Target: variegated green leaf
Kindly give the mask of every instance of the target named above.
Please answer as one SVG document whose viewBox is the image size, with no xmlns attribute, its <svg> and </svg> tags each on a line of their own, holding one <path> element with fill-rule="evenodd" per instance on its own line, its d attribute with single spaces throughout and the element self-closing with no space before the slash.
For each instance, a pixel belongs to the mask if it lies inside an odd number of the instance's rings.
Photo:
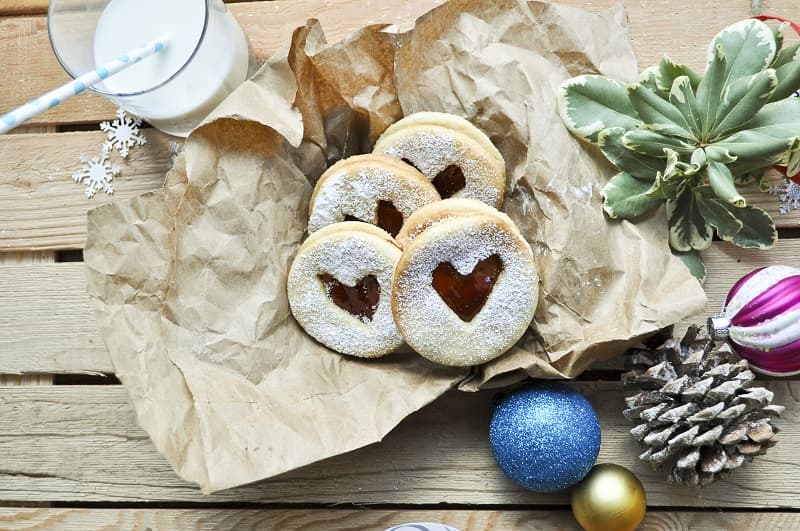
<svg viewBox="0 0 800 531">
<path fill-rule="evenodd" d="M 663 199 L 674 199 L 676 195 L 676 190 L 684 180 L 684 175 L 681 168 L 692 167 L 678 160 L 677 152 L 667 149 L 667 161 L 663 172 L 657 172 L 655 180 L 650 188 L 644 193 L 649 197 Z"/>
<path fill-rule="evenodd" d="M 621 127 L 629 130 L 641 123 L 635 110 L 629 100 L 624 84 L 598 75 L 583 75 L 565 81 L 559 89 L 558 100 L 559 113 L 566 126 L 574 135 L 596 144 L 598 132 L 611 127 Z"/>
<path fill-rule="evenodd" d="M 800 134 L 798 126 L 800 122 L 800 98 L 789 98 L 784 100 L 768 104 L 757 113 L 746 125 L 747 129 L 734 133 L 716 144 L 727 149 L 738 157 L 737 165 L 743 162 L 763 160 L 766 166 L 776 157 L 794 149 L 798 142 L 796 135 Z"/>
<path fill-rule="evenodd" d="M 724 88 L 717 112 L 714 126 L 709 133 L 709 137 L 713 139 L 718 138 L 722 135 L 740 129 L 767 104 L 778 82 L 777 76 L 774 70 L 768 69 L 754 75 L 737 79 Z"/>
<path fill-rule="evenodd" d="M 765 211 L 759 208 L 751 206 L 737 207 L 729 204 L 719 203 L 732 212 L 730 213 L 742 223 L 742 229 L 731 237 L 730 241 L 739 247 L 766 249 L 772 247 L 777 240 L 777 232 L 773 221 Z"/>
<path fill-rule="evenodd" d="M 645 193 L 645 195 L 654 199 L 667 200 L 674 200 L 677 196 L 677 192 L 682 182 L 681 178 L 671 178 L 660 173 L 659 173 L 652 185 Z"/>
<path fill-rule="evenodd" d="M 658 66 L 651 66 L 642 71 L 638 81 L 639 84 L 651 90 L 664 99 L 668 99 L 668 91 L 662 91 L 658 86 L 656 79 L 656 75 L 658 70 Z"/>
<path fill-rule="evenodd" d="M 663 201 L 649 197 L 644 193 L 651 187 L 647 182 L 637 179 L 625 172 L 621 172 L 614 176 L 608 183 L 604 189 L 604 209 L 611 218 L 617 218 L 630 219 L 639 217 L 658 207 Z"/>
<path fill-rule="evenodd" d="M 664 160 L 641 154 L 625 147 L 622 142 L 622 137 L 626 131 L 622 128 L 609 128 L 601 132 L 598 136 L 597 144 L 607 159 L 619 169 L 639 179 L 651 182 L 655 179 L 657 173 L 664 169 Z"/>
<path fill-rule="evenodd" d="M 742 229 L 742 222 L 735 217 L 726 207 L 723 202 L 714 197 L 714 193 L 709 186 L 703 186 L 695 189 L 695 196 L 700 213 L 705 219 L 707 223 L 713 227 L 721 238 L 728 241 Z"/>
<path fill-rule="evenodd" d="M 699 139 L 702 133 L 702 123 L 700 117 L 700 112 L 692 85 L 688 76 L 679 76 L 674 81 L 669 93 L 669 101 L 681 114 L 684 122 L 694 138 Z"/>
<path fill-rule="evenodd" d="M 679 251 L 703 250 L 709 247 L 712 241 L 713 233 L 713 228 L 708 225 L 698 209 L 693 191 L 688 187 L 683 187 L 675 200 L 668 200 L 666 206 L 669 223 L 669 241 L 672 248 Z"/>
<path fill-rule="evenodd" d="M 648 129 L 667 135 L 677 136 L 692 140 L 693 136 L 686 121 L 681 113 L 674 105 L 658 96 L 652 91 L 639 84 L 632 84 L 627 87 L 630 101 L 636 110 L 639 116 L 647 125 Z"/>
<path fill-rule="evenodd" d="M 737 79 L 754 75 L 768 67 L 774 59 L 777 49 L 773 33 L 765 23 L 755 19 L 744 19 L 725 28 L 715 36 L 710 45 L 707 56 L 707 64 L 711 66 L 717 48 L 721 45 L 726 61 L 726 65 L 724 73 L 724 85 L 728 85 Z"/>
<path fill-rule="evenodd" d="M 669 57 L 664 56 L 660 62 L 656 71 L 655 81 L 660 90 L 664 92 L 669 92 L 673 86 L 674 82 L 678 77 L 685 76 L 688 78 L 693 89 L 696 89 L 702 77 L 685 65 L 673 62 Z"/>
<path fill-rule="evenodd" d="M 800 133 L 798 126 L 800 123 L 800 98 L 790 98 L 784 100 L 768 104 L 761 109 L 746 125 L 746 130 L 754 131 L 762 134 L 766 136 L 778 139 L 787 139 L 796 136 Z"/>
<path fill-rule="evenodd" d="M 665 150 L 667 162 L 665 167 L 663 173 L 666 177 L 670 178 L 674 176 L 678 173 L 678 169 L 680 162 L 677 152 L 670 149 Z"/>
<path fill-rule="evenodd" d="M 710 160 L 726 164 L 734 163 L 738 158 L 729 152 L 728 149 L 715 145 L 710 145 L 703 150 L 705 154 L 705 160 Z"/>
<path fill-rule="evenodd" d="M 800 88 L 800 60 L 796 60 L 783 65 L 776 69 L 777 85 L 770 98 L 770 102 L 778 101 L 787 98 Z"/>
<path fill-rule="evenodd" d="M 735 182 L 740 185 L 752 182 L 754 178 L 752 175 L 762 169 L 780 163 L 780 155 L 772 157 L 750 160 L 739 159 L 735 162 L 728 164 L 728 168 L 734 177 Z"/>
<path fill-rule="evenodd" d="M 737 157 L 737 161 L 744 161 L 763 159 L 768 159 L 778 156 L 787 151 L 797 148 L 800 144 L 798 137 L 786 138 L 775 138 L 764 133 L 758 130 L 749 130 L 739 131 L 713 145 L 719 148 L 724 148 Z"/>
<path fill-rule="evenodd" d="M 783 31 L 789 26 L 788 23 L 782 22 L 774 27 L 772 31 L 775 42 L 776 48 L 776 56 L 780 51 L 783 45 L 784 39 Z"/>
<path fill-rule="evenodd" d="M 696 174 L 703 168 L 700 165 L 692 163 L 686 163 L 679 160 L 676 165 L 678 171 L 680 175 L 688 177 Z"/>
<path fill-rule="evenodd" d="M 698 276 L 705 273 L 696 251 L 708 247 L 715 232 L 738 245 L 763 247 L 771 244 L 775 236 L 774 225 L 764 211 L 747 206 L 736 186 L 763 174 L 763 168 L 775 164 L 790 165 L 790 171 L 800 171 L 800 100 L 786 97 L 800 87 L 800 44 L 783 48 L 783 25 L 774 31 L 758 20 L 744 20 L 722 30 L 709 45 L 707 67 L 703 77 L 665 57 L 658 65 L 644 70 L 638 83 L 623 91 L 623 84 L 598 76 L 580 76 L 564 83 L 559 93 L 559 111 L 567 127 L 578 137 L 597 144 L 606 157 L 621 170 L 604 190 L 604 208 L 611 217 L 634 218 L 648 213 L 666 199 L 672 249 L 683 252 L 683 257 Z"/>
<path fill-rule="evenodd" d="M 699 253 L 696 251 L 689 251 L 685 252 L 673 251 L 674 255 L 681 259 L 684 264 L 689 270 L 692 275 L 702 284 L 705 282 L 706 276 L 706 269 L 701 258 Z"/>
<path fill-rule="evenodd" d="M 643 128 L 626 131 L 622 138 L 623 144 L 627 148 L 649 156 L 662 158 L 666 157 L 665 149 L 670 149 L 676 152 L 681 156 L 689 156 L 694 149 L 693 145 L 674 137 L 664 135 L 658 132 Z"/>
<path fill-rule="evenodd" d="M 795 60 L 800 58 L 798 55 L 798 50 L 800 50 L 800 43 L 796 43 L 786 48 L 783 48 L 778 51 L 775 58 L 770 66 L 775 69 L 776 69 Z"/>
<path fill-rule="evenodd" d="M 698 86 L 696 93 L 697 104 L 700 111 L 700 118 L 702 126 L 702 131 L 701 140 L 707 139 L 707 135 L 713 126 L 725 82 L 725 73 L 727 69 L 727 62 L 721 45 L 715 45 L 713 59 L 707 67 L 704 75 Z"/>
<path fill-rule="evenodd" d="M 785 164 L 787 167 L 787 174 L 791 176 L 797 175 L 800 171 L 800 149 L 798 149 L 790 152 L 788 157 L 785 162 Z"/>
<path fill-rule="evenodd" d="M 704 167 L 707 162 L 707 156 L 706 152 L 703 148 L 699 147 L 692 152 L 690 160 L 693 165 L 700 167 Z"/>
<path fill-rule="evenodd" d="M 669 183 L 659 171 L 656 177 L 650 188 L 644 192 L 644 195 L 653 199 L 664 200 L 671 198 Z"/>
<path fill-rule="evenodd" d="M 733 177 L 727 166 L 723 163 L 709 160 L 706 169 L 707 174 L 711 187 L 716 195 L 721 199 L 728 203 L 738 206 L 743 206 L 747 203 L 738 191 L 735 186 Z"/>
</svg>

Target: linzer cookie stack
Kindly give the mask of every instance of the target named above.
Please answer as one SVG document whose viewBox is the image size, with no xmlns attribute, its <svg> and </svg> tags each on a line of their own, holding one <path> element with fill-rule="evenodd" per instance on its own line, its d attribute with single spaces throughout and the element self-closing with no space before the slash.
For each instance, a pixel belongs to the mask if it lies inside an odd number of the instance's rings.
<svg viewBox="0 0 800 531">
<path fill-rule="evenodd" d="M 505 188 L 505 167 L 503 159 L 488 137 L 466 120 L 444 113 L 422 112 L 408 116 L 387 129 L 376 144 L 374 154 L 354 156 L 332 165 L 318 181 L 309 206 L 309 237 L 299 250 L 288 275 L 288 295 L 293 316 L 312 337 L 339 353 L 368 358 L 383 356 L 399 348 L 404 342 L 427 359 L 444 365 L 465 366 L 483 363 L 502 355 L 522 336 L 532 320 L 538 299 L 538 276 L 531 249 L 510 218 L 495 208 L 502 205 Z"/>
</svg>

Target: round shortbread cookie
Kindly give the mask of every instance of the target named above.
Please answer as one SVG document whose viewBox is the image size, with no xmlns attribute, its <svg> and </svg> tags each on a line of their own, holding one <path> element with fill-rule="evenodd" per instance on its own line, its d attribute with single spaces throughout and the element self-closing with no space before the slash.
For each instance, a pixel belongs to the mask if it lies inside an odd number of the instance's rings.
<svg viewBox="0 0 800 531">
<path fill-rule="evenodd" d="M 403 342 L 393 320 L 390 301 L 394 269 L 401 253 L 391 236 L 377 227 L 361 222 L 344 222 L 327 226 L 312 234 L 300 248 L 289 271 L 287 289 L 291 311 L 299 324 L 313 337 L 328 347 L 340 353 L 367 358 L 379 357 L 397 349 Z"/>
<path fill-rule="evenodd" d="M 476 199 L 499 209 L 502 204 L 506 186 L 505 164 L 503 158 L 487 136 L 465 119 L 444 113 L 432 112 L 420 112 L 405 117 L 388 128 L 377 141 L 373 152 L 389 155 L 409 163 L 431 180 L 442 198 L 461 197 Z"/>
<path fill-rule="evenodd" d="M 439 194 L 425 176 L 411 166 L 389 156 L 376 154 L 365 154 L 343 159 L 332 166 L 321 176 L 316 185 L 310 201 L 308 231 L 312 233 L 328 225 L 348 220 L 358 220 L 378 226 L 394 236 L 408 217 L 419 208 L 427 204 L 440 200 Z"/>
<path fill-rule="evenodd" d="M 443 365 L 462 366 L 481 364 L 502 355 L 522 336 L 533 318 L 538 299 L 538 274 L 530 246 L 513 226 L 498 215 L 473 215 L 443 219 L 417 235 L 408 245 L 397 264 L 392 291 L 392 309 L 398 329 L 408 344 L 423 357 Z"/>
</svg>

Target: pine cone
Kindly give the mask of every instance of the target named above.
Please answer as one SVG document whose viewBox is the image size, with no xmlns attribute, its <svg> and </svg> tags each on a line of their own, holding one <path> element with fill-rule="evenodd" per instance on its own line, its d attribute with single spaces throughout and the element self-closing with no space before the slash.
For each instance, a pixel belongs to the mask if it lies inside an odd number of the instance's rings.
<svg viewBox="0 0 800 531">
<path fill-rule="evenodd" d="M 727 476 L 729 472 L 765 452 L 778 441 L 776 433 L 780 430 L 772 421 L 786 408 L 771 404 L 774 393 L 762 387 L 750 387 L 755 378 L 747 361 L 738 357 L 726 343 L 718 347 L 699 327 L 691 326 L 681 341 L 671 338 L 656 348 L 640 345 L 629 352 L 627 362 L 632 370 L 622 375 L 623 384 L 639 386 L 642 391 L 625 399 L 627 408 L 622 414 L 637 425 L 630 431 L 634 438 L 649 448 L 639 457 L 659 469 L 669 468 L 669 482 L 690 486 L 704 486 Z"/>
</svg>

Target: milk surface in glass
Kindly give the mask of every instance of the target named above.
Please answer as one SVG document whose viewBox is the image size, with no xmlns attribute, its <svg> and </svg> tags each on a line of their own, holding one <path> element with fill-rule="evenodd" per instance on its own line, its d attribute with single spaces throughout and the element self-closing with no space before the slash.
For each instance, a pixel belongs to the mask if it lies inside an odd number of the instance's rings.
<svg viewBox="0 0 800 531">
<path fill-rule="evenodd" d="M 104 9 L 97 23 L 94 38 L 94 59 L 98 65 L 120 56 L 127 51 L 165 34 L 169 35 L 169 44 L 164 50 L 107 79 L 98 87 L 101 91 L 116 93 L 110 96 L 127 110 L 143 117 L 163 131 L 184 136 L 214 109 L 216 105 L 247 77 L 249 63 L 247 43 L 242 29 L 220 0 L 110 0 Z"/>
</svg>

